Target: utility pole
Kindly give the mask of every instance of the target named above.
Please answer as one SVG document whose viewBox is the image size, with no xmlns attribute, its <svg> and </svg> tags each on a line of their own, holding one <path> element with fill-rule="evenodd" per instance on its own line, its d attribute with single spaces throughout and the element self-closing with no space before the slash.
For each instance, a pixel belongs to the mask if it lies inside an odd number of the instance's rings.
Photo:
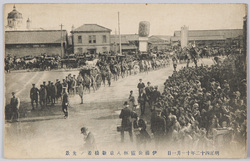
<svg viewBox="0 0 250 161">
<path fill-rule="evenodd" d="M 63 58 L 63 34 L 62 29 L 63 25 L 61 23 L 60 27 L 61 25 L 61 58 Z"/>
<path fill-rule="evenodd" d="M 118 13 L 118 25 L 119 39 L 119 47 L 120 51 L 119 49 L 120 53 L 121 54 L 122 54 L 121 41 L 120 27 L 120 23 L 119 12 Z"/>
</svg>

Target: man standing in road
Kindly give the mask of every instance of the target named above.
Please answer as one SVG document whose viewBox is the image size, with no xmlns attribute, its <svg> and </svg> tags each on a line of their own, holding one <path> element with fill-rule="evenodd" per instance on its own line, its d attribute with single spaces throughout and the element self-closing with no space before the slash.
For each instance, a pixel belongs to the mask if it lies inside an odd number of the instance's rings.
<svg viewBox="0 0 250 161">
<path fill-rule="evenodd" d="M 51 87 L 50 85 L 51 91 L 51 105 L 53 106 L 55 103 L 56 93 L 57 93 L 55 85 L 54 86 L 53 82 L 51 82 Z"/>
<path fill-rule="evenodd" d="M 84 136 L 85 145 L 84 143 L 84 145 L 86 149 L 91 150 L 95 150 L 97 149 L 96 146 L 94 135 L 87 129 L 89 128 L 83 127 L 81 129 L 81 134 L 85 135 Z"/>
<path fill-rule="evenodd" d="M 18 109 L 19 111 L 20 102 L 19 97 L 18 99 L 15 95 L 15 92 L 12 92 L 12 97 L 10 103 L 12 114 L 11 118 L 11 122 L 15 122 L 18 121 L 19 114 Z"/>
<path fill-rule="evenodd" d="M 35 87 L 35 84 L 32 84 L 33 87 L 31 88 L 30 92 L 30 96 L 32 108 L 33 111 L 35 109 L 34 106 L 34 100 L 36 104 L 36 109 L 38 107 L 38 98 L 39 92 L 38 88 Z"/>
<path fill-rule="evenodd" d="M 39 95 L 40 99 L 40 105 L 42 109 L 46 106 L 47 106 L 46 101 L 47 96 L 47 92 L 45 86 L 44 85 L 40 85 Z"/>
<path fill-rule="evenodd" d="M 81 104 L 83 104 L 83 91 L 84 93 L 83 88 L 82 82 L 80 82 L 78 88 L 78 93 L 81 99 Z"/>
<path fill-rule="evenodd" d="M 67 88 L 63 88 L 62 104 L 62 110 L 64 113 L 64 118 L 67 118 L 68 116 L 68 108 L 69 102 L 68 95 L 66 89 Z"/>
<path fill-rule="evenodd" d="M 160 108 L 156 108 L 155 110 L 156 112 L 157 113 L 152 113 L 151 122 L 151 128 L 152 132 L 154 135 L 156 149 L 158 149 L 159 146 L 162 141 L 163 141 L 166 130 L 166 123 L 165 119 L 161 116 L 161 110 Z M 156 117 L 155 115 L 156 114 Z"/>
<path fill-rule="evenodd" d="M 58 104 L 58 99 L 61 98 L 62 88 L 62 83 L 61 85 L 60 80 L 57 79 L 55 84 L 56 88 L 56 99 Z"/>
<path fill-rule="evenodd" d="M 122 119 L 121 126 L 121 141 L 123 144 L 124 140 L 124 131 L 128 131 L 129 133 L 131 143 L 132 141 L 133 143 L 132 127 L 132 120 L 131 122 L 132 118 L 131 119 L 132 115 L 132 111 L 129 108 L 128 102 L 126 100 L 124 103 L 124 108 L 122 109 L 120 114 L 119 117 L 120 118 Z"/>
<path fill-rule="evenodd" d="M 142 81 L 142 79 L 139 79 L 139 83 L 138 83 L 137 87 L 139 91 L 139 97 L 141 97 L 142 92 L 145 86 L 145 85 Z"/>
</svg>

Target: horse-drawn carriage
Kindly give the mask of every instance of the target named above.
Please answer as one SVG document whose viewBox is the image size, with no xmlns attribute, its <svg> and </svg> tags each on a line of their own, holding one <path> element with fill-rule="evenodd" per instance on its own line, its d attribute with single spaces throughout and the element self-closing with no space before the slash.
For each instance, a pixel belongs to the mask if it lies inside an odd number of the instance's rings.
<svg viewBox="0 0 250 161">
<path fill-rule="evenodd" d="M 98 89 L 99 88 L 100 88 L 102 80 L 101 73 L 99 69 L 97 68 L 99 67 L 93 66 L 84 66 L 84 67 L 80 69 L 80 73 L 79 73 L 82 78 L 82 80 L 77 80 L 79 81 L 77 82 L 81 81 L 81 82 L 83 85 L 85 87 L 90 91 L 91 86 L 92 87 L 94 91 Z"/>
</svg>

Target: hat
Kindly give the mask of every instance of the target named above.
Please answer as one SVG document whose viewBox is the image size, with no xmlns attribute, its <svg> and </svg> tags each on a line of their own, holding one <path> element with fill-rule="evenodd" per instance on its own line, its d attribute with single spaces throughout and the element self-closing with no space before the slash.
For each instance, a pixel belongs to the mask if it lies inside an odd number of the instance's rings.
<svg viewBox="0 0 250 161">
<path fill-rule="evenodd" d="M 35 85 L 33 82 L 32 85 Z"/>
<path fill-rule="evenodd" d="M 154 86 L 155 89 L 159 88 L 157 87 L 159 86 Z"/>
<path fill-rule="evenodd" d="M 87 130 L 89 130 L 85 127 L 82 127 L 81 129 L 81 133 L 86 133 Z"/>
<path fill-rule="evenodd" d="M 128 102 L 126 100 L 123 105 L 128 105 Z"/>
<path fill-rule="evenodd" d="M 56 79 L 57 82 L 59 79 Z"/>
<path fill-rule="evenodd" d="M 46 83 L 46 81 L 43 81 L 43 83 Z"/>
<path fill-rule="evenodd" d="M 12 92 L 12 94 L 15 94 L 15 92 Z"/>
<path fill-rule="evenodd" d="M 149 82 L 147 82 L 147 84 L 152 84 Z"/>
</svg>

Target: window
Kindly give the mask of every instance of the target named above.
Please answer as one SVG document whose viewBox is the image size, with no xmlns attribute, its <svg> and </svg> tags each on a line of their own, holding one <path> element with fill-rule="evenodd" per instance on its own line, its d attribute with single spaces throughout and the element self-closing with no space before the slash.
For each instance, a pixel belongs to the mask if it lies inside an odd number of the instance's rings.
<svg viewBox="0 0 250 161">
<path fill-rule="evenodd" d="M 89 36 L 89 43 L 92 43 L 92 36 Z"/>
<path fill-rule="evenodd" d="M 106 35 L 103 35 L 103 41 L 101 42 L 106 43 L 107 43 L 107 39 Z"/>
<path fill-rule="evenodd" d="M 82 43 L 82 36 L 78 36 L 78 43 Z"/>
<path fill-rule="evenodd" d="M 96 36 L 94 35 L 90 35 L 89 38 L 89 43 L 96 43 Z"/>
<path fill-rule="evenodd" d="M 93 37 L 92 35 L 93 43 L 96 43 L 96 36 L 94 34 Z"/>
</svg>

